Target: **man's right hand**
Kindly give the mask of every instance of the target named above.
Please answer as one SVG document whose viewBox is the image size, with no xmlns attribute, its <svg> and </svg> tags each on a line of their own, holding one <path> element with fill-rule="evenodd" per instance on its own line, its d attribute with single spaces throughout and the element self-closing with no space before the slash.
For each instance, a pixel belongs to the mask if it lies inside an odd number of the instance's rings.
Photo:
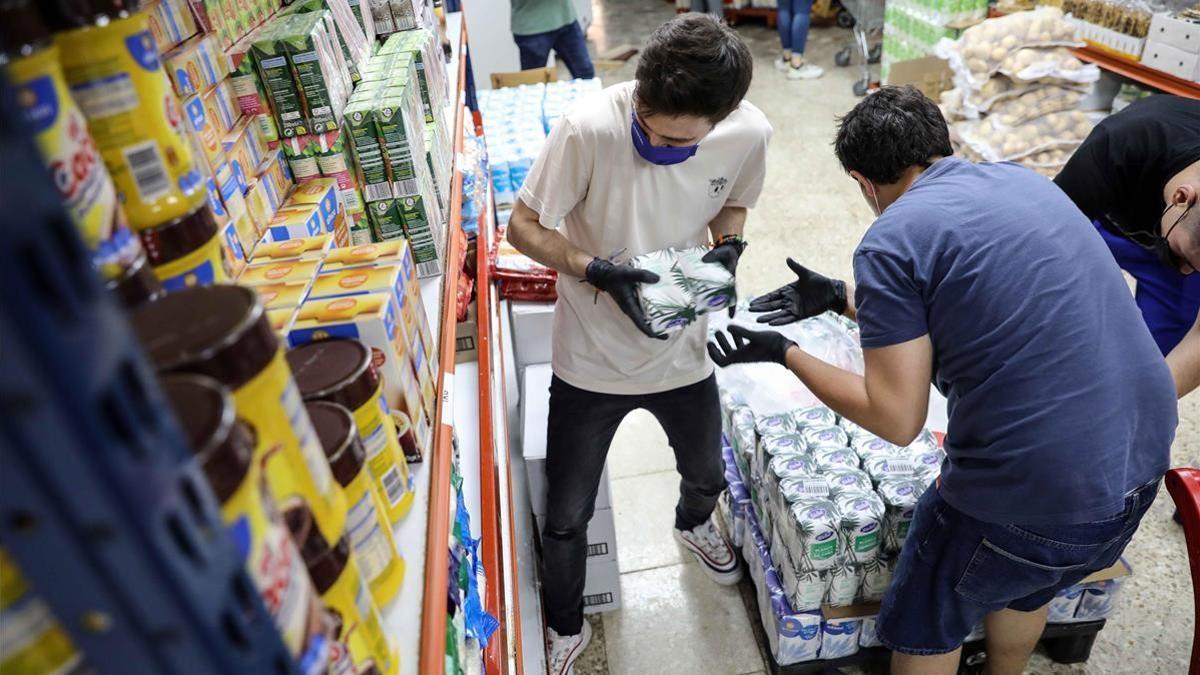
<svg viewBox="0 0 1200 675">
<path fill-rule="evenodd" d="M 772 312 L 758 318 L 757 322 L 777 326 L 789 324 L 832 310 L 840 314 L 846 310 L 847 304 L 846 284 L 842 281 L 831 279 L 807 269 L 789 257 L 786 262 L 797 277 L 796 281 L 781 287 L 752 301 L 749 307 L 751 312 Z"/>
<path fill-rule="evenodd" d="M 658 275 L 649 271 L 636 268 L 626 264 L 618 264 L 596 257 L 587 265 L 585 279 L 599 290 L 607 292 L 617 305 L 645 335 L 655 339 L 666 340 L 668 335 L 656 333 L 651 329 L 642 309 L 637 292 L 637 285 L 641 283 L 656 283 L 661 279 Z"/>
</svg>

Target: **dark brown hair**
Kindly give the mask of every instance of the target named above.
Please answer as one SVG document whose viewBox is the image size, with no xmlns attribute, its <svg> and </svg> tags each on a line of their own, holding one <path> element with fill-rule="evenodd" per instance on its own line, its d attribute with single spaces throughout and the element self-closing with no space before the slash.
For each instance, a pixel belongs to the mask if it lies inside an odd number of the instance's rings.
<svg viewBox="0 0 1200 675">
<path fill-rule="evenodd" d="M 648 115 L 659 114 L 671 116 L 691 115 L 704 117 L 715 124 L 733 112 L 743 99 L 750 85 L 754 62 L 748 48 L 736 32 L 710 15 L 689 12 L 663 24 L 651 35 L 642 53 L 637 67 L 635 96 L 640 114 Z"/>
</svg>

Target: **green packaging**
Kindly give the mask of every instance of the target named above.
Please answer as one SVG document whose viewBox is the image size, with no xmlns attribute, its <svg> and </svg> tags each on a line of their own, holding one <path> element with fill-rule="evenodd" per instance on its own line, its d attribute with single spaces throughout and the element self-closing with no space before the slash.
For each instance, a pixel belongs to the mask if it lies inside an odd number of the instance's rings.
<svg viewBox="0 0 1200 675">
<path fill-rule="evenodd" d="M 374 108 L 376 127 L 390 174 L 393 196 L 397 198 L 421 194 L 419 177 L 424 173 L 420 167 L 424 162 L 423 124 L 418 123 L 417 110 L 410 78 L 403 84 L 393 84 L 384 89 Z M 412 65 L 409 59 L 407 68 L 411 71 Z M 398 60 L 397 67 L 404 61 Z"/>
<path fill-rule="evenodd" d="M 346 107 L 344 123 L 351 147 L 353 160 L 365 200 L 368 203 L 392 198 L 390 178 L 375 122 L 374 109 L 375 101 L 380 92 L 376 92 L 372 95 L 366 91 L 361 97 L 358 92 Z"/>
<path fill-rule="evenodd" d="M 318 133 L 337 129 L 340 112 L 343 104 L 338 93 L 345 90 L 335 79 L 337 75 L 335 61 L 330 52 L 324 12 L 309 12 L 282 18 L 281 39 L 293 69 L 296 82 L 300 88 L 309 133 Z"/>
<path fill-rule="evenodd" d="M 385 241 L 403 238 L 406 237 L 403 218 L 397 206 L 397 200 L 388 199 L 370 203 L 367 208 L 371 231 L 375 241 Z"/>
<path fill-rule="evenodd" d="M 430 218 L 430 211 L 424 197 L 418 195 L 405 197 L 396 200 L 396 207 L 403 221 L 404 229 L 410 244 L 417 270 L 418 277 L 436 276 L 442 272 L 440 238 L 436 236 L 434 226 L 437 217 Z"/>
<path fill-rule="evenodd" d="M 253 43 L 251 49 L 252 57 L 259 74 L 259 79 L 267 94 L 281 137 L 288 138 L 307 133 L 307 126 L 300 94 L 292 77 L 291 67 L 287 57 L 286 48 L 279 36 L 284 21 L 277 21 L 264 29 L 258 40 Z"/>
</svg>

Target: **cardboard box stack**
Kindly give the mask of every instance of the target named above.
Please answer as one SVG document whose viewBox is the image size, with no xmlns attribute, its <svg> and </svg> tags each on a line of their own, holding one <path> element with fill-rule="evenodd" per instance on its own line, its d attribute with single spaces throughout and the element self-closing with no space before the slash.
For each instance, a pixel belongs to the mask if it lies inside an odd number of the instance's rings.
<svg viewBox="0 0 1200 675">
<path fill-rule="evenodd" d="M 960 23 L 984 18 L 987 13 L 987 0 L 890 0 L 886 5 L 881 60 L 881 81 L 890 82 L 889 77 L 892 65 L 898 62 L 921 58 L 933 54 L 935 45 L 943 38 L 956 39 L 961 32 Z"/>
</svg>

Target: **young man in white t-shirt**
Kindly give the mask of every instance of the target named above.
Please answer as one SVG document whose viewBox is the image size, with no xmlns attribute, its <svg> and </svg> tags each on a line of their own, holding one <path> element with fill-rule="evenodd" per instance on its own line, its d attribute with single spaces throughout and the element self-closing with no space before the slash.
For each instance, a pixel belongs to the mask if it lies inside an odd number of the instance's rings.
<svg viewBox="0 0 1200 675">
<path fill-rule="evenodd" d="M 581 613 L 586 561 L 586 535 L 609 445 L 620 422 L 631 410 L 644 408 L 656 416 L 671 442 L 682 479 L 674 535 L 717 583 L 733 584 L 741 577 L 736 556 L 710 519 L 718 496 L 726 485 L 720 447 L 721 422 L 713 366 L 705 350 L 707 327 L 704 318 L 670 336 L 653 334 L 637 299 L 638 284 L 657 282 L 657 275 L 627 265 L 628 258 L 670 247 L 689 247 L 716 242 L 705 260 L 723 263 L 732 273 L 745 244 L 741 236 L 747 211 L 759 197 L 764 179 L 766 149 L 772 130 L 763 113 L 743 99 L 751 80 L 752 56 L 737 34 L 710 16 L 690 13 L 658 27 L 641 54 L 635 81 L 615 85 L 585 101 L 557 124 L 519 192 L 507 234 L 512 244 L 526 255 L 559 271 L 558 302 L 555 310 L 546 472 L 548 487 L 547 517 L 543 532 L 543 586 L 551 674 L 567 674 L 591 635 Z"/>
</svg>

